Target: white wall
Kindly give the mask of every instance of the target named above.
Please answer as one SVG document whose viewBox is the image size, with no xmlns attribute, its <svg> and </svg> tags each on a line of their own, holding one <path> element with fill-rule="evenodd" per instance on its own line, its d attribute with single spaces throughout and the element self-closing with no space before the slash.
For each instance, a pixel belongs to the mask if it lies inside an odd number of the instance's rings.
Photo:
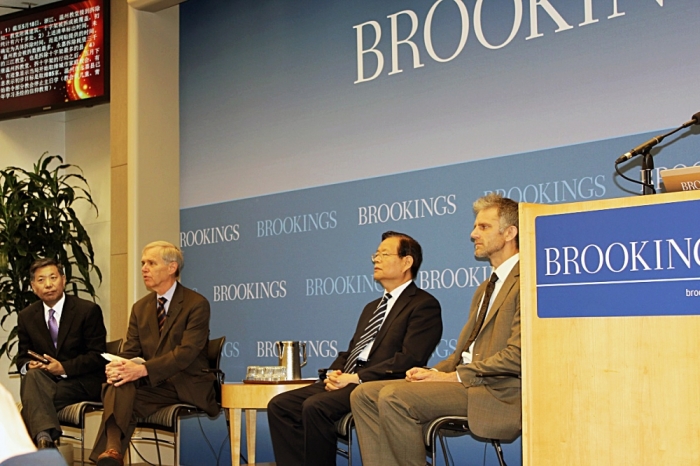
<svg viewBox="0 0 700 466">
<path fill-rule="evenodd" d="M 66 162 L 76 164 L 82 168 L 92 190 L 93 198 L 99 209 L 99 217 L 96 217 L 94 211 L 88 211 L 84 206 L 80 206 L 78 212 L 82 221 L 91 237 L 96 256 L 96 262 L 103 275 L 103 281 L 97 292 L 100 304 L 105 314 L 105 323 L 109 323 L 109 289 L 110 195 L 109 107 L 105 105 L 92 108 L 74 110 L 67 112 L 0 122 L 0 167 L 16 166 L 29 170 L 43 153 L 48 151 L 52 155 L 61 155 Z M 0 361 L 0 382 L 8 388 L 15 398 L 19 401 L 19 377 L 9 376 L 8 371 L 16 369 L 9 366 L 9 361 L 5 356 Z M 13 319 L 5 322 L 4 328 L 0 329 L 0 338 L 4 339 L 17 322 Z"/>
</svg>

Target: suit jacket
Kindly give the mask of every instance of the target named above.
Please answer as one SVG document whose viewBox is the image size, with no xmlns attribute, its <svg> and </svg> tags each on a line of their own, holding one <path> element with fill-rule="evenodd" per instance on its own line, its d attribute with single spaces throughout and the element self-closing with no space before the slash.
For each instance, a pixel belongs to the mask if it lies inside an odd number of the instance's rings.
<svg viewBox="0 0 700 466">
<path fill-rule="evenodd" d="M 151 293 L 138 301 L 133 306 L 125 343 L 120 355 L 125 358 L 144 357 L 148 375 L 148 382 L 155 387 L 168 379 L 174 386 L 181 401 L 192 404 L 205 411 L 211 416 L 215 416 L 219 411 L 214 392 L 214 374 L 202 372 L 209 368 L 207 353 L 209 331 L 210 307 L 206 298 L 178 283 L 169 307 L 162 334 L 159 333 L 157 318 L 157 293 Z"/>
<path fill-rule="evenodd" d="M 40 354 L 48 354 L 61 362 L 68 378 L 77 379 L 86 390 L 95 395 L 95 399 L 99 399 L 102 384 L 105 380 L 104 367 L 107 361 L 100 354 L 106 351 L 106 332 L 100 306 L 90 301 L 66 294 L 64 306 L 59 324 L 57 347 L 54 347 L 44 316 L 44 309 L 42 301 L 37 301 L 21 311 L 18 317 L 18 330 L 19 346 L 17 366 L 20 370 L 28 362 L 32 360 L 26 350 L 32 350 Z"/>
<path fill-rule="evenodd" d="M 404 378 L 407 370 L 413 367 L 425 365 L 430 357 L 442 334 L 441 308 L 439 302 L 430 294 L 420 289 L 412 282 L 404 290 L 394 304 L 376 337 L 366 365 L 356 371 L 362 382 L 377 380 Z M 355 342 L 359 341 L 381 299 L 378 299 L 367 304 L 362 312 L 354 334 L 348 346 L 348 351 L 339 353 L 335 361 L 331 364 L 330 369 L 343 369 L 347 358 L 354 348 Z"/>
<path fill-rule="evenodd" d="M 455 351 L 451 356 L 437 364 L 434 368 L 446 372 L 457 371 L 462 382 L 468 391 L 468 414 L 470 430 L 477 436 L 485 438 L 507 439 L 516 438 L 521 429 L 521 352 L 519 264 L 516 264 L 507 278 L 494 301 L 475 342 L 472 363 L 465 365 L 461 365 L 461 354 L 475 325 L 478 310 L 487 282 L 482 283 L 475 292 L 472 300 L 469 318 L 458 339 Z M 509 373 L 514 375 L 489 376 L 487 375 Z"/>
</svg>

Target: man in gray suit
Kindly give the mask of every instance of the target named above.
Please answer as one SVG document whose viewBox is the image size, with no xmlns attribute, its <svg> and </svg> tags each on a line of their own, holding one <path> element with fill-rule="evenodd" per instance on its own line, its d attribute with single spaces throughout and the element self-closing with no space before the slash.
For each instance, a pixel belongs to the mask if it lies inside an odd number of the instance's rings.
<svg viewBox="0 0 700 466">
<path fill-rule="evenodd" d="M 488 258 L 494 270 L 491 279 L 481 284 L 473 296 L 469 318 L 459 337 L 455 352 L 432 369 L 415 367 L 409 370 L 404 381 L 371 382 L 360 386 L 350 395 L 364 465 L 422 466 L 426 463 L 422 426 L 441 415 L 468 416 L 470 428 L 475 435 L 486 438 L 510 439 L 517 436 L 521 428 L 520 331 L 520 310 L 518 224 L 518 204 L 497 194 L 489 194 L 474 202 L 476 218 L 471 237 L 474 242 L 476 258 Z"/>
</svg>

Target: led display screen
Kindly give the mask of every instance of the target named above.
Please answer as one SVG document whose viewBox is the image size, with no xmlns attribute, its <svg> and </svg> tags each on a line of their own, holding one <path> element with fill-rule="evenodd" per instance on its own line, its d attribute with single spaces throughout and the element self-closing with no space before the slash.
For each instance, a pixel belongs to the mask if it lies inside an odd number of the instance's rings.
<svg viewBox="0 0 700 466">
<path fill-rule="evenodd" d="M 109 101 L 109 0 L 66 0 L 0 17 L 0 120 L 64 110 L 74 107 L 89 106 Z"/>
</svg>

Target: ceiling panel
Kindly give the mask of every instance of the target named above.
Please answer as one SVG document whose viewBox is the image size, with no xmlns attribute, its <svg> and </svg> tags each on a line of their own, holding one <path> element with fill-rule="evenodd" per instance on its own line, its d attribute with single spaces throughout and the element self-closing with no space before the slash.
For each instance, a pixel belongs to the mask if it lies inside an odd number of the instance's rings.
<svg viewBox="0 0 700 466">
<path fill-rule="evenodd" d="M 0 0 L 0 16 L 20 11 L 14 8 L 6 8 L 9 7 L 17 7 L 26 8 L 29 6 L 34 7 L 51 3 L 55 3 L 56 0 L 32 0 L 28 1 L 22 0 Z"/>
</svg>

